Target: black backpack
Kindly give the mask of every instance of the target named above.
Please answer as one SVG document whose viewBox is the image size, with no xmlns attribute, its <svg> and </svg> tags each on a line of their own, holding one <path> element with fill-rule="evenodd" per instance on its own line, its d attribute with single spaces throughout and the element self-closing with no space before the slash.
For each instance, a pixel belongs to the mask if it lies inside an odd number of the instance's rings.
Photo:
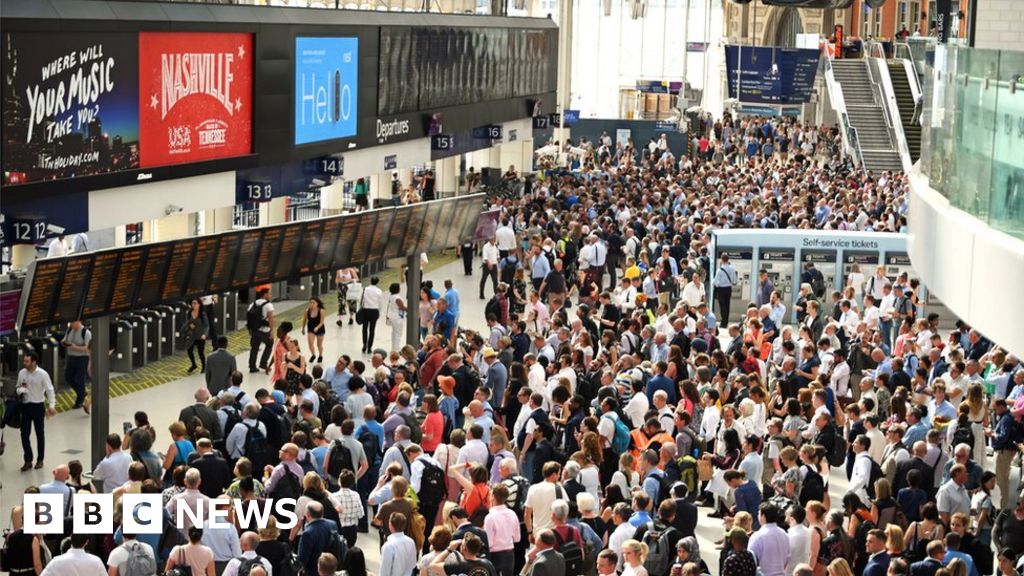
<svg viewBox="0 0 1024 576">
<path fill-rule="evenodd" d="M 400 412 L 399 415 L 403 421 L 409 428 L 411 432 L 410 440 L 414 443 L 419 444 L 422 440 L 422 429 L 414 414 Z"/>
<path fill-rule="evenodd" d="M 350 449 L 344 445 L 340 439 L 335 439 L 329 450 L 330 459 L 327 474 L 329 478 L 338 478 L 344 469 L 355 472 L 352 465 L 352 453 Z"/>
<path fill-rule="evenodd" d="M 242 418 L 237 408 L 224 406 L 218 410 L 226 414 L 226 419 L 222 434 L 225 441 L 229 436 L 234 427 L 242 422 Z"/>
<path fill-rule="evenodd" d="M 807 502 L 814 500 L 821 502 L 824 499 L 825 491 L 824 481 L 819 472 L 811 467 L 805 465 L 804 468 L 806 474 L 802 483 L 799 497 L 799 501 L 802 506 L 806 506 Z"/>
<path fill-rule="evenodd" d="M 566 536 L 564 540 L 558 529 L 553 530 L 556 540 L 556 544 L 555 549 L 563 555 L 565 566 L 565 576 L 579 576 L 583 574 L 585 556 L 583 550 L 575 540 L 574 535 L 576 528 L 566 525 Z"/>
<path fill-rule="evenodd" d="M 263 315 L 264 308 L 269 302 L 265 300 L 261 304 L 257 305 L 257 301 L 254 301 L 247 310 L 246 315 L 246 327 L 248 331 L 255 332 L 264 327 L 269 325 Z"/>
<path fill-rule="evenodd" d="M 291 437 L 291 424 L 288 418 L 285 414 L 278 413 L 267 407 L 261 408 L 269 414 L 271 418 L 264 418 L 264 424 L 267 430 L 267 438 L 276 456 L 276 450 L 289 441 Z"/>
<path fill-rule="evenodd" d="M 821 272 L 814 268 L 810 275 L 810 282 L 812 290 L 817 297 L 820 298 L 824 296 L 826 289 L 825 281 Z"/>
<path fill-rule="evenodd" d="M 368 462 L 371 468 L 379 464 L 382 457 L 380 440 L 378 436 L 367 427 L 359 435 L 357 439 L 362 445 Z"/>
<path fill-rule="evenodd" d="M 951 446 L 954 448 L 960 444 L 967 444 L 973 450 L 975 438 L 972 430 L 971 429 L 971 424 L 966 426 L 957 426 L 953 433 Z"/>
<path fill-rule="evenodd" d="M 876 496 L 875 491 L 875 482 L 884 476 L 881 466 L 873 459 L 869 459 L 871 464 L 871 469 L 869 477 L 869 482 L 866 488 L 866 492 L 871 500 L 874 500 Z"/>
<path fill-rule="evenodd" d="M 251 426 L 243 422 L 242 425 L 247 427 L 244 446 L 244 455 L 251 461 L 253 470 L 256 474 L 272 463 L 272 459 L 274 455 L 267 438 L 265 434 L 260 431 L 258 424 Z"/>
<path fill-rule="evenodd" d="M 258 555 L 252 558 L 248 558 L 242 557 L 238 558 L 239 564 L 237 571 L 238 576 L 248 576 L 253 568 L 257 566 L 262 566 L 263 558 Z"/>
<path fill-rule="evenodd" d="M 301 479 L 286 466 L 285 472 L 279 480 L 276 485 L 273 493 L 269 495 L 276 499 L 289 499 L 296 500 L 301 496 L 303 492 L 301 484 Z"/>
<path fill-rule="evenodd" d="M 320 399 L 319 407 L 317 415 L 321 422 L 326 424 L 331 422 L 331 413 L 334 407 L 340 403 L 335 392 L 328 387 L 326 395 Z"/>
<path fill-rule="evenodd" d="M 672 533 L 676 529 L 671 526 L 661 526 L 649 521 L 643 541 L 648 546 L 648 556 L 643 564 L 649 576 L 667 576 L 675 558 L 670 542 Z"/>
<path fill-rule="evenodd" d="M 438 466 L 424 460 L 424 468 L 421 475 L 421 479 L 420 490 L 417 496 L 421 507 L 432 508 L 439 505 L 445 498 L 447 494 L 446 478 L 443 470 Z"/>
</svg>

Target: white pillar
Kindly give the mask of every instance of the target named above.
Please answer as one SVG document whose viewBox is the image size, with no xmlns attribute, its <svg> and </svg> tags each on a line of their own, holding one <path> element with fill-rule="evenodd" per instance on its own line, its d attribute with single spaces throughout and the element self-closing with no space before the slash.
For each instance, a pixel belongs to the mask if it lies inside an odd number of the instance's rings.
<svg viewBox="0 0 1024 576">
<path fill-rule="evenodd" d="M 560 9 L 559 20 L 559 46 L 558 65 L 557 98 L 560 113 L 571 107 L 572 54 L 573 0 L 561 0 L 559 4 Z M 566 128 L 556 128 L 554 132 L 556 141 L 564 142 L 568 136 Z M 563 120 L 560 124 L 565 125 Z"/>
<path fill-rule="evenodd" d="M 177 239 L 187 237 L 191 235 L 190 214 L 174 214 L 154 221 L 152 236 L 152 241 L 164 241 Z"/>
<path fill-rule="evenodd" d="M 457 193 L 458 188 L 458 182 L 459 156 L 451 156 L 435 162 L 435 191 L 439 196 Z"/>
<path fill-rule="evenodd" d="M 36 259 L 36 251 L 34 245 L 30 244 L 19 244 L 12 246 L 11 253 L 12 263 L 11 261 L 12 268 L 24 270 Z"/>
<path fill-rule="evenodd" d="M 115 227 L 114 238 L 114 247 L 122 247 L 126 246 L 127 228 L 125 225 L 120 225 Z"/>
<path fill-rule="evenodd" d="M 343 199 L 343 193 L 345 182 L 344 180 L 339 179 L 320 189 L 320 196 L 321 214 L 339 214 L 344 210 Z"/>
<path fill-rule="evenodd" d="M 287 214 L 287 201 L 286 197 L 277 197 L 268 202 L 260 203 L 259 222 L 259 226 L 264 226 L 285 223 Z"/>
</svg>

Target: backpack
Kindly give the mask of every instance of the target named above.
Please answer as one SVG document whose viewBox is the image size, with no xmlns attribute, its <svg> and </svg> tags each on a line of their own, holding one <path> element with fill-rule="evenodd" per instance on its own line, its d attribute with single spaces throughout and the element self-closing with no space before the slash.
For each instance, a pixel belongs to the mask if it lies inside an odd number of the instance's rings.
<svg viewBox="0 0 1024 576">
<path fill-rule="evenodd" d="M 249 426 L 243 422 L 242 425 L 247 427 L 244 446 L 244 455 L 252 462 L 253 470 L 256 471 L 263 470 L 265 466 L 270 465 L 272 461 L 273 453 L 267 438 L 259 429 L 258 425 Z"/>
<path fill-rule="evenodd" d="M 671 498 L 671 489 L 674 483 L 666 473 L 662 472 L 660 476 L 657 477 L 658 481 L 658 501 L 659 503 L 667 499 Z"/>
<path fill-rule="evenodd" d="M 315 472 L 316 470 L 315 462 L 311 451 L 306 449 L 305 456 L 302 460 L 297 460 L 302 469 L 304 474 L 311 472 Z"/>
<path fill-rule="evenodd" d="M 333 442 L 329 452 L 330 456 L 329 466 L 327 471 L 327 476 L 331 478 L 338 478 L 343 470 L 355 471 L 352 466 L 352 455 L 351 450 L 342 443 L 340 439 L 333 440 Z"/>
<path fill-rule="evenodd" d="M 866 488 L 866 492 L 871 500 L 874 500 L 876 496 L 875 491 L 875 482 L 885 476 L 880 466 L 874 459 L 870 459 L 871 465 L 871 470 L 869 476 L 869 482 Z"/>
<path fill-rule="evenodd" d="M 378 436 L 368 428 L 364 428 L 360 433 L 357 439 L 363 447 L 367 459 L 371 467 L 379 464 L 382 457 L 380 441 Z"/>
<path fill-rule="evenodd" d="M 237 571 L 237 576 L 248 576 L 254 567 L 262 565 L 263 558 L 258 555 L 252 558 L 248 558 L 242 557 L 238 558 L 239 564 Z"/>
<path fill-rule="evenodd" d="M 966 444 L 973 449 L 974 445 L 974 435 L 970 425 L 965 426 L 958 426 L 953 433 L 951 447 L 955 448 L 958 444 Z"/>
<path fill-rule="evenodd" d="M 258 301 L 254 301 L 247 310 L 246 315 L 246 329 L 251 332 L 259 331 L 260 329 L 269 325 L 264 316 L 263 312 L 265 307 L 269 302 L 265 300 L 263 300 L 262 304 L 257 305 Z"/>
<path fill-rule="evenodd" d="M 524 515 L 526 498 L 530 487 L 530 481 L 526 478 L 522 476 L 515 476 L 511 478 L 515 482 L 517 490 L 516 501 L 509 506 L 517 515 L 522 520 Z"/>
<path fill-rule="evenodd" d="M 329 498 L 325 494 L 319 495 L 305 494 L 311 499 L 321 504 L 323 508 L 323 519 L 334 523 L 335 530 L 336 529 L 340 528 L 340 518 L 338 512 L 334 507 Z"/>
<path fill-rule="evenodd" d="M 399 413 L 400 416 L 405 424 L 410 428 L 411 434 L 410 441 L 418 445 L 422 440 L 422 429 L 419 423 L 413 414 L 405 413 Z"/>
<path fill-rule="evenodd" d="M 500 307 L 496 298 L 497 297 L 493 297 L 485 304 L 485 317 L 492 315 L 500 321 L 501 318 Z"/>
<path fill-rule="evenodd" d="M 686 500 L 692 502 L 696 500 L 699 475 L 697 467 L 697 460 L 688 454 L 677 460 L 680 472 L 680 480 L 688 489 Z"/>
<path fill-rule="evenodd" d="M 151 576 L 157 573 L 157 569 L 155 559 L 145 553 L 145 549 L 142 544 L 136 541 L 125 544 L 125 548 L 128 552 L 128 557 L 121 570 L 119 570 L 119 576 Z"/>
<path fill-rule="evenodd" d="M 331 413 L 334 407 L 340 403 L 334 391 L 328 386 L 326 395 L 320 398 L 319 408 L 317 415 L 323 424 L 331 422 Z"/>
<path fill-rule="evenodd" d="M 848 442 L 841 432 L 838 431 L 834 436 L 835 439 L 833 449 L 826 455 L 830 466 L 836 467 L 840 467 L 844 464 L 848 449 Z"/>
<path fill-rule="evenodd" d="M 163 556 L 165 552 L 169 551 L 176 546 L 185 544 L 187 540 L 177 528 L 175 522 L 168 513 L 164 512 L 162 530 L 158 545 L 159 549 L 153 552 L 159 556 Z"/>
<path fill-rule="evenodd" d="M 816 269 L 811 274 L 810 283 L 813 291 L 820 299 L 825 294 L 826 288 L 824 278 L 821 272 Z"/>
<path fill-rule="evenodd" d="M 643 541 L 648 546 L 648 555 L 643 565 L 649 576 L 667 576 L 670 567 L 674 559 L 674 550 L 671 544 L 670 536 L 674 528 L 669 526 L 659 528 L 653 521 L 648 523 L 648 529 L 644 536 Z"/>
<path fill-rule="evenodd" d="M 290 471 L 286 466 L 284 475 L 280 478 L 275 487 L 273 494 L 269 495 L 276 499 L 289 499 L 296 500 L 301 496 L 303 492 L 301 484 L 301 479 Z"/>
<path fill-rule="evenodd" d="M 799 500 L 801 506 L 806 506 L 807 502 L 814 500 L 821 502 L 824 498 L 825 492 L 824 482 L 819 472 L 811 467 L 805 465 L 804 468 L 806 475 L 801 485 Z"/>
<path fill-rule="evenodd" d="M 579 576 L 583 574 L 584 560 L 584 551 L 575 540 L 574 535 L 576 528 L 566 525 L 566 535 L 563 539 L 559 529 L 553 529 L 556 539 L 556 544 L 555 549 L 564 557 L 565 571 L 565 576 Z"/>
<path fill-rule="evenodd" d="M 420 506 L 426 508 L 432 508 L 439 505 L 447 496 L 447 491 L 446 480 L 444 472 L 440 467 L 428 461 L 423 461 L 424 467 L 421 476 L 420 490 L 418 496 Z"/>
<path fill-rule="evenodd" d="M 261 416 L 265 412 L 270 414 L 271 423 L 264 422 L 267 432 L 267 439 L 273 448 L 278 448 L 290 440 L 291 434 L 291 425 L 286 415 L 278 413 L 264 406 L 261 410 Z M 260 420 L 269 420 L 265 418 Z"/>
<path fill-rule="evenodd" d="M 234 427 L 242 422 L 242 418 L 237 408 L 225 409 L 228 407 L 222 407 L 217 411 L 222 412 L 226 415 L 226 420 L 223 429 L 223 437 L 225 441 L 229 436 Z"/>
<path fill-rule="evenodd" d="M 607 417 L 613 420 L 615 429 L 613 438 L 611 444 L 613 451 L 618 454 L 624 453 L 629 449 L 630 435 L 630 430 L 621 419 L 613 413 L 601 417 Z"/>
</svg>

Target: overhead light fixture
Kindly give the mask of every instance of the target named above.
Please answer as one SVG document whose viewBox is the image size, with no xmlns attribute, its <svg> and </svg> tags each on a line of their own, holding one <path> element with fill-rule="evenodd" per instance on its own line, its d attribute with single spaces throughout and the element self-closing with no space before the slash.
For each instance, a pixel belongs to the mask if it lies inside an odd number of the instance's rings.
<svg viewBox="0 0 1024 576">
<path fill-rule="evenodd" d="M 611 16 L 612 4 L 612 0 L 602 0 L 603 12 L 605 17 Z"/>
</svg>

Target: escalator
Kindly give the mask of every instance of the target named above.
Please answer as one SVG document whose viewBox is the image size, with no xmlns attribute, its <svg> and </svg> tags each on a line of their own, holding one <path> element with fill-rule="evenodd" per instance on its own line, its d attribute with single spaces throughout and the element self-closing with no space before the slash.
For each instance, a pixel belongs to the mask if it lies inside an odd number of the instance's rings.
<svg viewBox="0 0 1024 576">
<path fill-rule="evenodd" d="M 888 61 L 888 68 L 899 111 L 902 126 L 912 163 L 917 161 L 920 156 L 921 134 L 921 127 L 916 114 L 916 108 L 913 93 L 907 73 L 902 60 Z"/>
</svg>

